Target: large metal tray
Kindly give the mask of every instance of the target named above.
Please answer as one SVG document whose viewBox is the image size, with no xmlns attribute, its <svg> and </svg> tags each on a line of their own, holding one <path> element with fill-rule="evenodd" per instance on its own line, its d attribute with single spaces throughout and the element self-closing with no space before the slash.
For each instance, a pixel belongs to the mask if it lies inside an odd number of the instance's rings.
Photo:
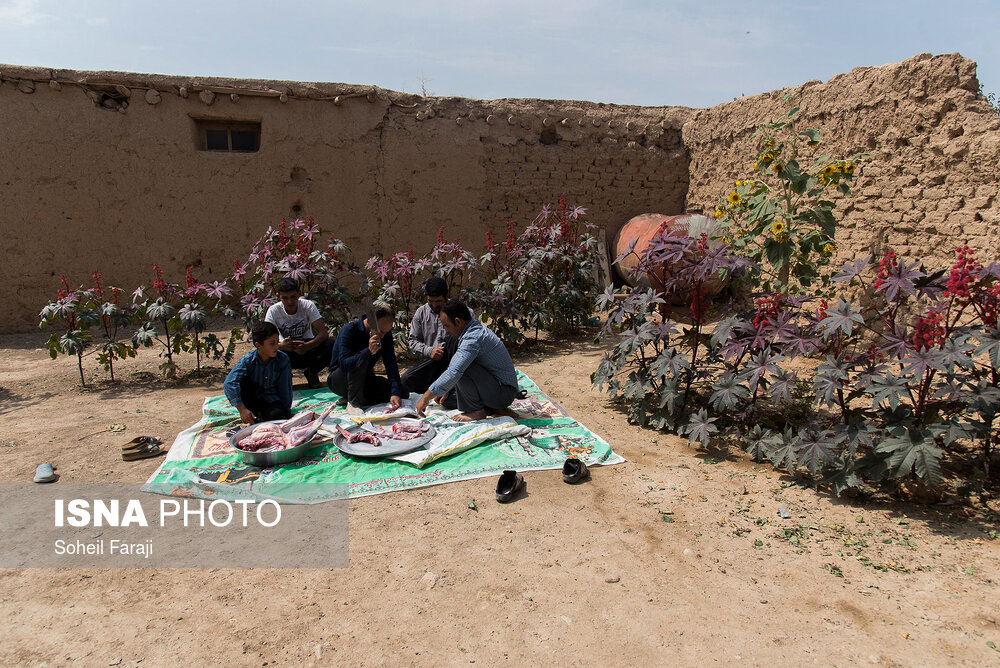
<svg viewBox="0 0 1000 668">
<path fill-rule="evenodd" d="M 431 423 L 427 432 L 417 438 L 409 440 L 400 440 L 380 437 L 382 444 L 376 447 L 366 442 L 350 443 L 342 436 L 338 434 L 334 440 L 334 445 L 343 453 L 360 457 L 388 457 L 411 452 L 425 447 L 436 435 L 436 429 Z M 375 425 L 384 427 L 387 431 L 391 431 L 392 425 L 398 422 L 414 421 L 410 418 L 395 418 L 387 420 L 372 421 Z M 345 428 L 348 432 L 353 433 L 364 428 L 360 425 L 353 425 Z"/>
<path fill-rule="evenodd" d="M 229 443 L 245 463 L 262 468 L 270 468 L 294 462 L 302 458 L 311 447 L 315 436 L 303 443 L 289 449 L 262 453 L 245 451 L 237 447 L 237 443 L 259 425 L 268 423 L 262 422 L 239 429 L 229 437 Z M 281 423 L 285 420 L 273 420 L 269 423 Z"/>
</svg>

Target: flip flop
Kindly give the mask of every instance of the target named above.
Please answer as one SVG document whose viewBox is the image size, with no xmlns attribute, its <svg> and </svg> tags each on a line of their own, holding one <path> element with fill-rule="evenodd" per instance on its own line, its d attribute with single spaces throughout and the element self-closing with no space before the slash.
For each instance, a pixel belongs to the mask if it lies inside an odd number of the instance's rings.
<svg viewBox="0 0 1000 668">
<path fill-rule="evenodd" d="M 131 461 L 158 456 L 167 452 L 168 448 L 161 448 L 159 443 L 152 444 L 149 444 L 142 448 L 137 450 L 130 450 L 122 453 L 122 457 L 123 461 Z"/>
<path fill-rule="evenodd" d="M 34 480 L 35 483 L 45 483 L 54 482 L 58 476 L 54 473 L 55 468 L 49 463 L 41 463 L 36 469 Z"/>
<path fill-rule="evenodd" d="M 157 445 L 162 443 L 161 440 L 153 436 L 139 436 L 122 446 L 122 453 L 140 450 L 147 445 Z"/>
</svg>

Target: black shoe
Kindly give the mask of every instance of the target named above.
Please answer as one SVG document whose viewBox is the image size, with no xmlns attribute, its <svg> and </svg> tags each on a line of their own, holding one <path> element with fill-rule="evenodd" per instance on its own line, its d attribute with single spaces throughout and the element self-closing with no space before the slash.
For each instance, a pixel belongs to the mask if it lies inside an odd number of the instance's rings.
<svg viewBox="0 0 1000 668">
<path fill-rule="evenodd" d="M 315 389 L 321 387 L 322 384 L 320 383 L 319 376 L 317 371 L 309 370 L 308 369 L 304 371 L 304 375 L 308 383 L 309 389 Z"/>
<path fill-rule="evenodd" d="M 506 503 L 512 501 L 516 494 L 526 486 L 522 475 L 513 470 L 505 470 L 499 479 L 496 488 L 496 500 L 501 503 Z"/>
<path fill-rule="evenodd" d="M 580 460 L 576 458 L 568 458 L 564 463 L 562 475 L 563 475 L 563 481 L 567 483 L 572 484 L 579 482 L 589 477 L 590 473 L 587 466 Z"/>
</svg>

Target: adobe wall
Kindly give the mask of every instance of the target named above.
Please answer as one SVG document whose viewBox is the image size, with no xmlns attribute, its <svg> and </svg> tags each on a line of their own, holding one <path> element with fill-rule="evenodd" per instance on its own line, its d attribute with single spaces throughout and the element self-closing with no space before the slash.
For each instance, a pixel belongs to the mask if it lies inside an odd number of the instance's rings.
<svg viewBox="0 0 1000 668">
<path fill-rule="evenodd" d="M 900 63 L 861 68 L 834 77 L 827 82 L 811 81 L 801 86 L 741 99 L 698 112 L 683 128 L 683 141 L 690 154 L 690 187 L 687 206 L 700 205 L 707 210 L 733 189 L 733 180 L 748 177 L 757 145 L 750 137 L 760 124 L 783 116 L 792 105 L 801 107 L 799 126 L 820 128 L 823 142 L 818 152 L 840 157 L 868 151 L 853 194 L 839 203 L 837 216 L 844 215 L 837 234 L 838 258 L 845 260 L 886 243 L 910 258 L 928 258 L 936 267 L 952 264 L 954 247 L 964 242 L 981 249 L 980 260 L 1000 258 L 1000 120 L 994 110 L 977 93 L 976 63 L 957 54 L 936 56 L 921 54 Z M 794 96 L 790 102 L 782 102 L 786 93 Z"/>
<path fill-rule="evenodd" d="M 958 55 L 920 55 L 901 63 L 868 68 L 699 111 L 677 107 L 633 107 L 568 101 L 425 98 L 370 87 L 252 80 L 202 79 L 108 72 L 81 72 L 0 65 L 0 258 L 2 333 L 32 329 L 41 306 L 56 293 L 60 273 L 75 284 L 87 282 L 94 268 L 103 271 L 106 282 L 128 288 L 151 281 L 151 264 L 160 263 L 170 280 L 179 281 L 190 264 L 201 279 L 220 280 L 268 226 L 289 215 L 313 215 L 324 229 L 348 242 L 360 262 L 373 252 L 429 249 L 439 226 L 474 249 L 481 246 L 486 228 L 501 233 L 507 220 L 530 223 L 543 203 L 555 203 L 560 193 L 592 212 L 587 218 L 612 234 L 633 215 L 649 212 L 673 214 L 711 206 L 731 189 L 734 179 L 747 176 L 753 148 L 750 136 L 760 123 L 786 113 L 785 93 L 793 93 L 803 126 L 822 129 L 825 151 L 838 156 L 868 151 L 855 194 L 840 206 L 845 217 L 838 233 L 838 255 L 843 259 L 885 242 L 903 253 L 948 263 L 952 247 L 964 241 L 987 251 L 981 257 L 1000 258 L 1000 120 L 976 91 L 975 63 Z M 195 119 L 260 122 L 262 147 L 255 153 L 220 153 L 197 150 Z"/>
<path fill-rule="evenodd" d="M 322 228 L 345 240 L 361 263 L 373 252 L 431 248 L 439 225 L 473 249 L 482 247 L 486 228 L 501 234 L 508 219 L 527 225 L 545 202 L 553 205 L 561 194 L 592 212 L 588 220 L 613 232 L 633 215 L 649 211 L 680 213 L 687 190 L 687 156 L 681 144 L 681 125 L 695 112 L 682 108 L 642 108 L 567 101 L 424 98 L 374 88 L 329 84 L 189 78 L 0 66 L 0 182 L 3 188 L 0 282 L 17 289 L 3 291 L 1 333 L 36 327 L 38 310 L 55 294 L 61 273 L 73 284 L 88 283 L 92 270 L 102 270 L 105 282 L 127 288 L 152 282 L 151 265 L 159 262 L 169 280 L 181 281 L 186 266 L 195 265 L 198 278 L 220 281 L 267 227 L 295 214 L 313 215 Z M 260 122 L 262 143 L 257 153 L 221 153 L 196 150 L 195 119 Z"/>
</svg>

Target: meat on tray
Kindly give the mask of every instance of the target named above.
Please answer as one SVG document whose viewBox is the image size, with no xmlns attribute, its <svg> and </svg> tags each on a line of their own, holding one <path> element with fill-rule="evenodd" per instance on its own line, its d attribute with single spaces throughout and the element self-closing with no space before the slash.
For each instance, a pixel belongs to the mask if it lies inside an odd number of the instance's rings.
<svg viewBox="0 0 1000 668">
<path fill-rule="evenodd" d="M 237 443 L 238 448 L 245 451 L 263 453 L 289 449 L 310 441 L 314 436 L 333 407 L 332 404 L 318 416 L 312 411 L 305 411 L 282 423 L 265 423 L 257 425 L 251 432 Z"/>
<path fill-rule="evenodd" d="M 393 433 L 392 438 L 396 440 L 411 440 L 419 437 L 431 427 L 427 422 L 421 421 L 419 424 L 413 424 L 400 422 L 393 425 L 392 429 Z"/>
<path fill-rule="evenodd" d="M 376 447 L 382 446 L 379 438 L 373 433 L 360 429 L 354 433 L 349 432 L 341 426 L 337 424 L 336 428 L 339 434 L 349 443 L 367 442 Z"/>
</svg>

